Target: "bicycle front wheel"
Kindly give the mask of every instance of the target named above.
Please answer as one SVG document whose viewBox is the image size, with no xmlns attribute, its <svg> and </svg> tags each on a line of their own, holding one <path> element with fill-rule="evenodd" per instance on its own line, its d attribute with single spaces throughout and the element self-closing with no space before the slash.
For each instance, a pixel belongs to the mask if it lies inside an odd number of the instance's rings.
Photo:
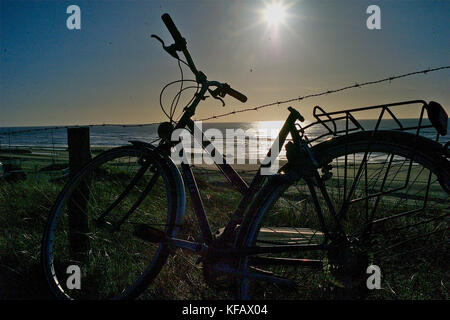
<svg viewBox="0 0 450 320">
<path fill-rule="evenodd" d="M 308 185 L 303 180 L 293 183 L 272 181 L 263 189 L 242 223 L 237 245 L 241 247 L 295 244 L 324 245 L 324 250 L 286 252 L 281 254 L 269 254 L 247 257 L 241 260 L 241 268 L 247 271 L 267 273 L 290 280 L 295 284 L 295 289 L 284 288 L 274 284 L 258 282 L 249 278 L 242 279 L 239 286 L 240 298 L 302 299 L 365 298 L 369 297 L 413 299 L 448 298 L 449 270 L 448 258 L 449 198 L 450 169 L 449 161 L 439 144 L 422 138 L 400 132 L 360 132 L 315 145 L 312 150 L 321 168 L 322 180 L 333 205 L 331 210 L 318 189 L 317 180 Z M 322 222 L 313 204 L 312 191 L 318 193 L 318 203 L 324 216 Z M 339 215 L 339 219 L 332 218 L 332 209 Z M 376 267 L 377 274 L 367 282 Z"/>
<path fill-rule="evenodd" d="M 183 196 L 182 184 L 176 182 L 178 171 L 166 164 L 163 158 L 145 148 L 127 146 L 109 150 L 100 154 L 77 173 L 62 190 L 50 213 L 42 243 L 42 261 L 45 275 L 51 290 L 57 297 L 68 299 L 118 299 L 135 297 L 142 292 L 160 271 L 168 255 L 168 249 L 163 245 L 142 240 L 135 231 L 144 225 L 160 230 L 173 237 L 177 229 L 176 221 L 177 211 L 184 208 Z"/>
</svg>

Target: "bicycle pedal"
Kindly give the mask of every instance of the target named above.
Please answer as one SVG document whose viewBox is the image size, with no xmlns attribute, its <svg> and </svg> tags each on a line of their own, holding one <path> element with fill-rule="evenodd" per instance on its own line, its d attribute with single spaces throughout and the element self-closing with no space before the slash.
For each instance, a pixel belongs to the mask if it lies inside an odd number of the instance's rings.
<svg viewBox="0 0 450 320">
<path fill-rule="evenodd" d="M 166 234 L 162 231 L 144 224 L 137 224 L 134 229 L 133 235 L 145 241 L 154 243 L 158 243 L 165 242 L 166 240 Z"/>
</svg>

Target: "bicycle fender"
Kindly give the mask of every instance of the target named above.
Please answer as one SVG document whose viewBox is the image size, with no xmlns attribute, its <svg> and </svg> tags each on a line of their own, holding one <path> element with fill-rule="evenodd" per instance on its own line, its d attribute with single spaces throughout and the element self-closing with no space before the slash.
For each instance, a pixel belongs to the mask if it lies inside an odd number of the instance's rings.
<svg viewBox="0 0 450 320">
<path fill-rule="evenodd" d="M 412 150 L 420 150 L 422 155 L 426 155 L 427 162 L 433 166 L 438 174 L 438 179 L 440 183 L 445 190 L 450 193 L 450 164 L 448 147 L 449 143 L 444 146 L 438 142 L 422 136 L 406 132 L 387 130 L 381 130 L 377 131 L 363 131 L 352 133 L 346 135 L 335 137 L 317 144 L 311 147 L 311 151 L 315 156 L 319 163 L 323 164 L 327 162 L 327 149 L 332 148 L 336 145 L 351 144 L 355 142 L 359 142 L 376 143 L 376 141 L 383 141 L 391 144 L 402 145 Z M 279 172 L 289 173 L 290 172 L 299 172 L 298 178 L 302 177 L 303 170 L 298 170 L 299 165 L 295 159 L 296 154 L 293 159 L 280 168 Z"/>
</svg>

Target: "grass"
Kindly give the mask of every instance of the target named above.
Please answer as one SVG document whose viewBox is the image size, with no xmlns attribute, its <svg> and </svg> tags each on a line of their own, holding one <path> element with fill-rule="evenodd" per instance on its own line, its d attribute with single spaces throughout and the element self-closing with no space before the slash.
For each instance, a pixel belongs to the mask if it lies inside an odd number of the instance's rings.
<svg viewBox="0 0 450 320">
<path fill-rule="evenodd" d="M 305 268 L 298 269 L 290 267 L 271 267 L 267 270 L 299 281 L 303 285 L 303 290 L 298 292 L 285 292 L 259 284 L 255 291 L 264 292 L 265 297 L 276 299 L 353 299 L 357 298 L 380 299 L 404 299 L 408 300 L 425 299 L 449 299 L 448 287 L 450 283 L 449 265 L 448 242 L 444 221 L 422 225 L 423 217 L 416 215 L 408 218 L 401 218 L 385 223 L 374 225 L 374 231 L 381 234 L 373 241 L 373 248 L 377 248 L 374 253 L 370 254 L 365 265 L 372 264 L 378 265 L 382 272 L 382 290 L 376 290 L 370 293 L 357 291 L 349 292 L 329 284 L 342 282 L 339 275 L 333 275 L 331 271 L 326 269 L 322 272 Z M 319 221 L 310 204 L 306 201 L 297 201 L 297 205 L 302 212 L 302 216 L 295 213 L 289 201 L 293 202 L 288 192 L 287 198 L 281 198 L 265 216 L 262 223 L 262 227 L 277 226 L 296 227 L 301 237 L 297 233 L 295 242 L 302 243 L 308 242 L 317 243 L 321 241 L 321 236 L 316 233 L 309 235 L 307 231 L 302 231 L 302 227 L 308 230 L 319 230 Z M 362 219 L 360 212 L 364 212 L 363 203 L 359 202 L 354 205 L 348 213 L 349 217 L 344 225 L 348 234 L 357 233 L 360 229 Z M 327 259 L 326 255 L 319 251 L 305 254 L 293 253 L 282 253 L 283 258 L 292 258 Z M 379 215 L 389 211 L 393 205 L 388 202 L 379 204 Z M 422 228 L 413 230 L 401 228 L 415 223 Z M 352 261 L 347 253 L 341 254 L 345 262 Z M 411 208 L 405 207 L 399 208 L 398 212 L 404 212 Z M 289 233 L 287 236 L 279 235 L 279 239 L 294 237 Z M 427 216 L 432 216 L 438 212 L 427 211 Z M 362 274 L 364 285 L 368 275 Z M 439 233 L 429 235 L 427 234 L 439 229 Z M 344 276 L 350 275 L 352 271 L 345 271 Z M 405 239 L 413 239 L 398 246 Z M 260 234 L 257 238 L 265 240 Z M 414 239 L 418 235 L 427 235 Z M 422 251 L 415 252 L 418 248 Z"/>
<path fill-rule="evenodd" d="M 13 183 L 0 182 L 0 284 L 0 299 L 40 299 L 51 298 L 41 271 L 40 260 L 40 244 L 47 217 L 52 205 L 63 185 L 63 181 L 52 181 L 52 174 L 46 178 L 41 174 L 35 178 L 29 174 L 26 180 Z M 143 294 L 141 298 L 176 299 L 213 299 L 233 296 L 211 289 L 204 283 L 202 271 L 196 263 L 197 258 L 179 250 L 175 254 L 170 256 L 166 264 L 152 288 Z M 231 189 L 224 193 L 222 188 L 216 185 L 206 189 L 207 179 L 199 177 L 198 182 L 199 187 L 205 191 L 202 195 L 205 206 L 208 210 L 211 227 L 215 231 L 224 225 L 238 200 L 239 194 Z M 200 240 L 201 237 L 197 223 L 189 203 L 188 204 L 184 225 L 182 229 L 183 237 Z M 152 206 L 159 205 L 151 202 Z"/>
<path fill-rule="evenodd" d="M 372 292 L 368 297 L 378 299 L 448 299 L 449 274 L 448 235 L 448 216 L 434 221 L 429 221 L 448 212 L 448 196 L 442 190 L 434 176 L 429 189 L 428 205 L 426 210 L 374 224 L 372 228 L 378 234 L 370 246 L 377 249 L 368 256 L 369 264 L 375 264 L 381 267 L 383 280 L 382 285 L 383 289 Z M 423 203 L 429 173 L 413 165 L 410 174 L 410 184 L 407 188 L 399 189 L 405 184 L 408 168 L 399 166 L 393 169 L 393 175 L 386 179 L 385 190 L 396 190 L 381 198 L 375 213 L 375 218 L 382 218 L 420 208 Z M 320 230 L 320 223 L 312 207 L 312 199 L 308 191 L 300 184 L 296 187 L 290 187 L 264 217 L 262 227 L 281 226 Z M 272 298 L 314 299 L 322 297 L 327 299 L 342 298 L 344 293 L 335 289 L 331 293 L 325 289 L 323 279 L 319 278 L 317 272 L 311 272 L 304 268 L 300 271 L 289 267 L 274 267 L 269 270 L 296 278 L 306 287 L 303 292 L 284 296 L 282 292 L 272 289 L 258 287 L 258 291 Z M 347 212 L 343 226 L 347 234 L 358 235 L 364 226 L 366 206 L 371 210 L 377 201 L 375 196 L 366 203 L 364 199 L 356 201 L 364 196 L 365 185 L 360 181 L 353 196 L 354 201 Z M 338 176 L 342 177 L 342 170 L 340 176 L 334 166 L 333 177 L 325 182 L 332 201 L 342 198 L 342 181 L 338 182 Z M 368 178 L 385 175 L 381 165 L 370 164 L 367 173 Z M 294 253 L 283 257 L 298 258 L 324 259 L 323 255 L 319 252 L 307 256 Z M 331 222 L 331 215 L 326 208 L 324 199 L 319 196 L 325 220 Z M 380 188 L 380 183 L 373 183 L 369 187 L 368 194 L 376 194 Z M 353 168 L 349 167 L 350 182 L 352 181 L 354 172 Z M 344 261 L 352 261 L 344 251 Z M 321 286 L 325 290 L 313 290 Z M 305 238 L 300 238 L 301 242 L 309 239 Z M 324 273 L 324 277 L 331 276 Z M 367 275 L 362 275 L 365 280 Z"/>
<path fill-rule="evenodd" d="M 0 182 L 0 299 L 43 299 L 50 298 L 45 281 L 40 270 L 40 243 L 48 213 L 58 193 L 62 188 L 64 180 L 52 180 L 53 174 L 35 176 L 29 174 L 26 180 L 13 183 Z M 167 262 L 153 284 L 139 298 L 144 299 L 213 299 L 234 298 L 232 290 L 220 290 L 215 286 L 209 286 L 204 280 L 203 271 L 196 262 L 198 257 L 178 249 L 170 255 Z M 413 274 L 406 268 L 411 263 L 407 256 L 396 260 L 395 281 L 406 285 L 395 291 L 391 287 L 399 287 L 394 283 L 388 284 L 378 296 L 380 298 L 399 298 L 403 299 L 448 298 L 448 261 L 446 256 L 438 257 L 420 263 Z M 197 177 L 197 182 L 202 193 L 202 199 L 207 210 L 209 220 L 212 230 L 217 230 L 225 225 L 241 196 L 226 184 L 224 179 L 220 178 L 214 174 L 202 172 Z M 281 220 L 287 226 L 297 223 L 317 223 L 311 205 L 302 201 L 304 215 L 300 220 L 287 205 L 274 217 L 267 216 L 266 224 L 282 226 Z M 201 236 L 196 218 L 188 199 L 185 221 L 181 231 L 181 237 L 192 240 L 200 240 Z M 313 280 L 296 298 L 319 298 L 324 297 Z M 160 214 L 164 215 L 164 207 L 160 207 L 160 202 L 148 201 L 143 205 Z M 117 251 L 121 262 L 111 270 L 128 270 L 124 267 L 129 261 Z M 340 298 L 334 293 L 330 293 L 325 298 Z M 114 188 L 105 184 L 105 189 Z M 432 282 L 432 287 L 423 288 Z M 99 267 L 99 274 L 104 271 Z M 126 278 L 126 273 L 119 276 Z M 421 292 L 429 293 L 421 296 Z M 157 196 L 163 192 L 162 188 Z M 118 276 L 111 272 L 111 276 Z"/>
<path fill-rule="evenodd" d="M 39 256 L 40 242 L 43 232 L 47 215 L 54 200 L 62 185 L 41 180 L 37 181 L 31 179 L 13 184 L 5 183 L 0 183 L 0 283 L 0 298 L 26 299 L 43 298 L 49 298 L 40 270 Z"/>
</svg>

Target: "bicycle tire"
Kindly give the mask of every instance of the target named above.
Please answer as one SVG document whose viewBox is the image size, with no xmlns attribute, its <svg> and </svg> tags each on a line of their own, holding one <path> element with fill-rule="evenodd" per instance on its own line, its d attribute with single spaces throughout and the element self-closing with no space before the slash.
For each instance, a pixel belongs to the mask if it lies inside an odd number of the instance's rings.
<svg viewBox="0 0 450 320">
<path fill-rule="evenodd" d="M 450 168 L 448 156 L 440 144 L 425 138 L 402 132 L 384 131 L 360 132 L 332 139 L 316 145 L 312 147 L 312 151 L 321 166 L 329 164 L 331 159 L 336 159 L 346 154 L 353 154 L 357 152 L 364 152 L 370 148 L 371 152 L 385 152 L 410 159 L 426 168 L 436 176 L 435 188 L 437 184 L 444 192 L 440 194 L 445 198 L 441 203 L 446 213 L 448 209 L 448 188 L 450 181 Z M 237 237 L 236 246 L 240 248 L 256 245 L 259 236 L 261 242 L 263 232 L 268 233 L 262 224 L 263 219 L 267 219 L 266 215 L 276 206 L 277 201 L 282 199 L 287 190 L 295 184 L 278 179 L 270 179 L 252 203 L 244 218 Z M 239 298 L 244 299 L 254 298 L 251 286 L 252 280 L 245 278 L 238 282 L 237 294 Z M 336 295 L 336 289 L 333 294 L 324 293 L 324 286 L 320 289 L 314 288 L 314 293 L 310 295 L 306 294 L 307 299 L 328 298 L 342 298 L 342 295 Z M 249 256 L 240 260 L 240 268 L 247 271 L 251 263 Z M 446 246 L 448 242 L 448 237 L 444 228 L 443 242 L 442 246 Z M 448 213 L 443 215 L 444 227 L 448 224 Z M 305 298 L 302 294 L 293 293 L 294 299 Z M 268 298 L 283 299 L 280 295 L 275 295 Z M 289 170 L 289 164 L 279 171 Z M 389 292 L 388 297 L 397 297 L 393 293 Z M 261 298 L 262 291 L 266 289 L 261 289 L 257 297 Z M 444 276 L 444 282 L 448 281 L 448 274 Z M 441 291 L 439 298 L 446 295 Z M 343 297 L 356 297 L 353 295 L 346 295 Z M 444 265 L 447 260 L 443 257 Z M 442 250 L 444 255 L 448 251 Z M 383 288 L 388 291 L 392 288 Z M 323 270 L 313 272 L 321 273 Z M 315 232 L 320 232 L 318 227 Z M 313 224 L 318 225 L 317 220 Z"/>
<path fill-rule="evenodd" d="M 99 154 L 74 175 L 61 191 L 50 212 L 42 240 L 41 255 L 43 270 L 51 292 L 59 299 L 128 299 L 137 297 L 157 276 L 169 255 L 168 248 L 162 244 L 150 244 L 134 237 L 126 238 L 132 230 L 133 226 L 158 220 L 162 221 L 160 229 L 170 236 L 175 236 L 181 224 L 185 206 L 184 188 L 177 168 L 167 159 L 147 148 L 136 146 L 126 146 L 112 149 Z M 81 265 L 81 289 L 67 287 L 68 275 L 63 271 L 67 264 L 74 262 L 75 256 L 70 232 L 75 233 L 70 226 L 70 212 L 77 212 L 73 204 L 78 200 L 79 212 L 86 215 L 86 229 L 81 230 L 88 244 L 83 250 L 86 257 L 78 259 Z M 140 213 L 137 208 L 119 230 L 107 230 L 111 223 L 117 223 L 119 217 L 135 203 L 139 204 Z M 134 170 L 142 169 L 145 165 L 137 161 L 145 161 L 148 166 L 132 190 L 127 192 L 125 186 L 130 184 Z M 104 219 L 112 221 L 99 226 L 94 219 L 99 217 L 98 211 L 105 212 L 106 207 L 118 199 L 121 199 Z M 137 202 L 138 196 L 144 195 L 143 187 L 150 184 L 150 180 L 156 176 L 153 187 L 142 202 Z M 137 270 L 132 273 L 134 266 L 121 265 L 121 260 L 134 262 Z M 152 190 L 159 201 L 150 201 Z M 134 278 L 126 274 L 128 266 Z M 91 265 L 96 261 L 100 262 L 95 267 Z M 111 274 L 115 270 L 122 274 Z M 110 293 L 105 287 L 111 287 Z M 153 175 L 148 171 L 153 168 Z M 109 277 L 107 285 L 105 277 Z M 77 197 L 81 193 L 83 198 Z M 122 199 L 117 195 L 124 195 Z M 132 216 L 135 221 L 131 222 Z"/>
</svg>

